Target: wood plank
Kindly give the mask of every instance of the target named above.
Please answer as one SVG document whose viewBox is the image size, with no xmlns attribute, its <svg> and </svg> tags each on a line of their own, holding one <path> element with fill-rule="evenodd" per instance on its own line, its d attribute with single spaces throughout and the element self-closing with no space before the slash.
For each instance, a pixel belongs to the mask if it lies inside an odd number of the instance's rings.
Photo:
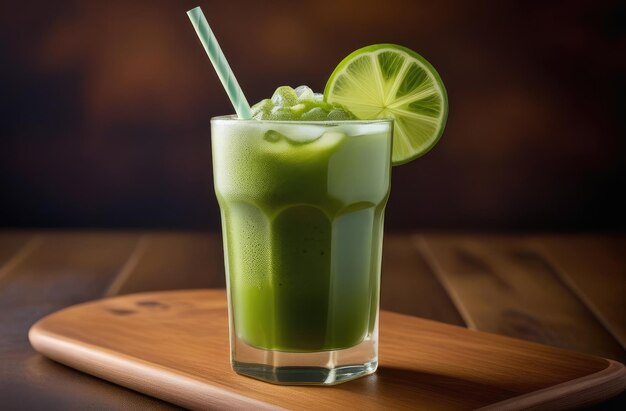
<svg viewBox="0 0 626 411">
<path fill-rule="evenodd" d="M 117 295 L 145 291 L 155 291 L 159 290 L 225 287 L 223 253 L 220 237 L 206 233 L 153 233 L 143 236 L 133 256 L 106 292 L 107 296 Z"/>
<path fill-rule="evenodd" d="M 106 382 L 80 374 L 40 357 L 28 344 L 27 335 L 29 327 L 44 315 L 64 307 L 99 297 L 128 257 L 137 243 L 138 234 L 99 233 L 45 233 L 40 236 L 40 243 L 29 253 L 10 267 L 0 279 L 0 374 L 0 409 L 91 409 L 95 408 L 119 410 L 128 408 L 128 404 L 136 404 L 138 408 L 173 409 L 168 405 L 127 390 L 122 390 Z"/>
<path fill-rule="evenodd" d="M 533 239 L 539 244 L 547 260 L 556 267 L 562 278 L 614 336 L 626 349 L 626 236 L 576 235 L 543 236 Z"/>
<path fill-rule="evenodd" d="M 448 291 L 470 327 L 483 331 L 488 331 L 584 352 L 622 361 L 626 358 L 624 350 L 587 307 L 564 284 L 553 266 L 549 264 L 538 249 L 526 238 L 507 236 L 429 235 L 415 237 L 416 246 L 427 253 Z"/>
<path fill-rule="evenodd" d="M 432 269 L 411 242 L 411 236 L 404 234 L 385 234 L 381 281 L 381 307 L 384 309 L 457 325 L 465 326 L 465 324 L 458 311 L 437 279 Z"/>
<path fill-rule="evenodd" d="M 20 260 L 37 246 L 37 237 L 32 233 L 20 232 L 16 231 L 14 232 L 0 232 L 0 278 L 2 278 L 5 272 L 8 272 L 11 266 Z"/>
<path fill-rule="evenodd" d="M 583 354 L 384 311 L 380 312 L 380 367 L 376 374 L 332 387 L 277 386 L 237 375 L 230 369 L 226 299 L 224 290 L 188 290 L 128 295 L 71 308 L 47 317 L 33 327 L 29 337 L 36 348 L 52 358 L 85 371 L 192 409 L 352 409 L 437 410 L 490 408 L 511 410 L 538 407 L 553 409 L 591 404 L 613 396 L 626 388 L 626 370 L 622 364 Z M 145 300 L 157 303 L 160 309 L 144 305 Z"/>
</svg>

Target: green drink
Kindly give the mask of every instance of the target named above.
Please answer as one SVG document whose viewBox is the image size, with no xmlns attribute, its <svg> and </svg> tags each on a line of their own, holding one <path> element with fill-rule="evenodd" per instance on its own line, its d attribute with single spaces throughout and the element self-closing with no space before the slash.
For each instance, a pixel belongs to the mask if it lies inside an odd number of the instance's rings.
<svg viewBox="0 0 626 411">
<path fill-rule="evenodd" d="M 356 346 L 373 336 L 377 319 L 384 208 L 389 194 L 391 158 L 391 122 L 387 120 L 363 121 L 313 122 L 237 120 L 229 116 L 212 120 L 212 135 L 215 187 L 221 209 L 231 308 L 231 323 L 236 337 L 252 347 L 287 352 L 314 352 L 345 349 Z"/>
<path fill-rule="evenodd" d="M 392 44 L 380 44 L 364 47 L 348 55 L 333 72 L 321 96 L 307 87 L 279 87 L 272 97 L 250 107 L 201 10 L 195 7 L 188 15 L 238 116 L 216 117 L 211 122 L 215 189 L 221 210 L 229 305 L 229 323 L 232 367 L 237 373 L 279 384 L 334 384 L 374 373 L 378 364 L 378 309 L 384 210 L 389 194 L 391 165 L 404 164 L 424 154 L 436 144 L 442 134 L 447 116 L 447 95 L 439 75 L 425 59 L 410 49 Z"/>
</svg>

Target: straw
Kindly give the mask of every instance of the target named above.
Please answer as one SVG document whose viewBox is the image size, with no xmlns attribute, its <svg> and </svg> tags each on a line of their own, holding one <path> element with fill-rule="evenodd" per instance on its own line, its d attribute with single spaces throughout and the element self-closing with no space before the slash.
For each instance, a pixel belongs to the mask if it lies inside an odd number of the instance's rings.
<svg viewBox="0 0 626 411">
<path fill-rule="evenodd" d="M 206 52 L 211 61 L 234 108 L 237 114 L 240 119 L 251 119 L 251 112 L 249 104 L 230 67 L 219 45 L 217 40 L 208 23 L 200 7 L 197 7 L 187 12 L 187 13 Z"/>
</svg>

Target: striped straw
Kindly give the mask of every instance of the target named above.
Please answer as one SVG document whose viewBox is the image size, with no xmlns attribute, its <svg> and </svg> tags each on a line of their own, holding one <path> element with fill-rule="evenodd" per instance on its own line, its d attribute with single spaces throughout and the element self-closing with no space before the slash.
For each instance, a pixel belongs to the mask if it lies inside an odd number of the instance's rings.
<svg viewBox="0 0 626 411">
<path fill-rule="evenodd" d="M 230 67 L 219 45 L 217 40 L 208 23 L 200 7 L 197 7 L 187 12 L 187 13 L 205 50 L 211 61 L 226 91 L 237 114 L 240 119 L 251 119 L 251 112 L 249 104 Z"/>
</svg>

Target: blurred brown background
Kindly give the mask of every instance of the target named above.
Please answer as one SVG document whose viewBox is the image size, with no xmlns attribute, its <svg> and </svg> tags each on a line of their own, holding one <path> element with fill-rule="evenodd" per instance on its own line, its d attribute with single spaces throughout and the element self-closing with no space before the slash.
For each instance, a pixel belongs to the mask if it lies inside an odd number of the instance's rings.
<svg viewBox="0 0 626 411">
<path fill-rule="evenodd" d="M 322 0 L 310 1 L 111 1 L 1 2 L 0 11 L 0 227 L 134 227 L 219 229 L 219 214 L 212 188 L 209 117 L 233 112 L 184 12 L 201 4 L 251 103 L 270 95 L 277 86 L 307 84 L 320 92 L 336 64 L 352 50 L 371 43 L 390 42 L 403 44 L 425 56 L 438 69 L 449 91 L 450 113 L 446 133 L 437 148 L 419 161 L 395 169 L 387 216 L 388 229 L 563 230 L 623 231 L 626 227 L 624 191 L 626 184 L 626 104 L 626 8 L 617 1 L 510 2 L 506 1 L 346 1 Z"/>
</svg>

